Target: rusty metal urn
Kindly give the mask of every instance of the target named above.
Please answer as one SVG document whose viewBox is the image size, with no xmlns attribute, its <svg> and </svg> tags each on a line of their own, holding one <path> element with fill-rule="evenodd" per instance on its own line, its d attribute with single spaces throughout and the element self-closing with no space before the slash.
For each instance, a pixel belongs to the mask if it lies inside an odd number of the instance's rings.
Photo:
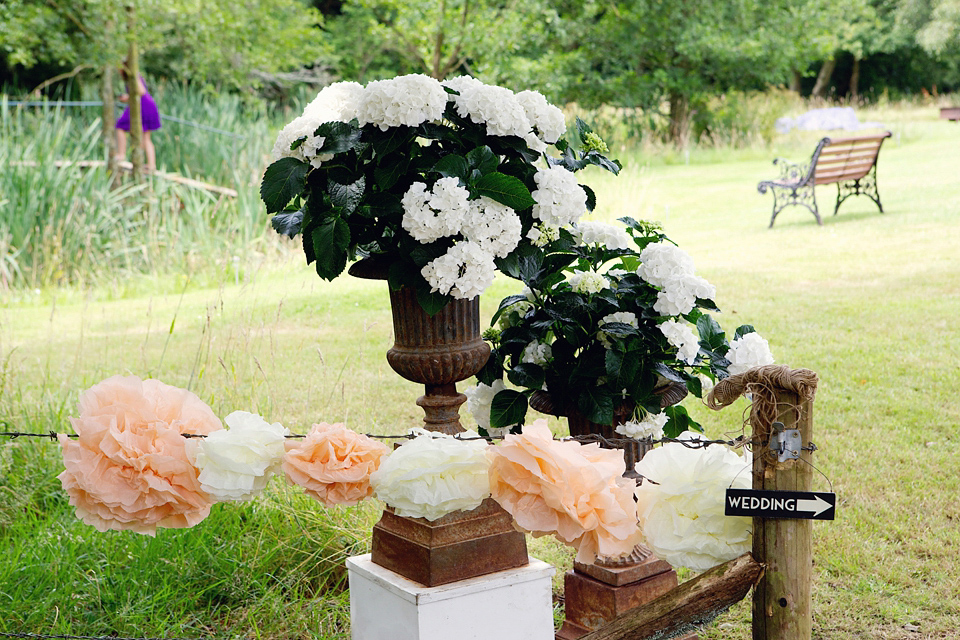
<svg viewBox="0 0 960 640">
<path fill-rule="evenodd" d="M 397 515 L 388 506 L 373 530 L 371 549 L 372 562 L 428 587 L 436 586 L 526 565 L 529 561 L 524 535 L 515 529 L 512 517 L 489 497 L 475 510 L 453 512 L 434 521 Z M 456 383 L 478 373 L 489 358 L 490 346 L 481 339 L 479 297 L 468 300 L 454 299 L 431 317 L 422 309 L 412 288 L 404 287 L 390 292 L 394 331 L 394 345 L 387 353 L 388 363 L 402 378 L 425 385 L 425 392 L 416 402 L 425 411 L 424 424 L 426 429 L 452 435 L 464 431 L 459 421 L 459 409 L 467 397 L 456 390 Z M 382 262 L 360 261 L 352 266 L 349 272 L 356 277 L 386 280 L 386 270 Z"/>
<path fill-rule="evenodd" d="M 425 394 L 416 401 L 425 411 L 425 428 L 453 435 L 464 430 L 459 421 L 459 408 L 466 400 L 466 396 L 456 390 L 456 382 L 467 379 L 480 371 L 490 355 L 490 346 L 481 339 L 480 326 L 479 296 L 469 300 L 454 299 L 432 317 L 419 306 L 414 289 L 406 287 L 390 292 L 395 344 L 387 353 L 388 364 L 405 379 L 425 385 Z"/>
</svg>

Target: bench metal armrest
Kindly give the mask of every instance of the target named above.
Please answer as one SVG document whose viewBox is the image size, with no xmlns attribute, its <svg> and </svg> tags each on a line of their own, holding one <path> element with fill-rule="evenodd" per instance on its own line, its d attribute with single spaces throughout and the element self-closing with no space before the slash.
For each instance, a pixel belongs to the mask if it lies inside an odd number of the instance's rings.
<svg viewBox="0 0 960 640">
<path fill-rule="evenodd" d="M 800 186 L 808 180 L 810 172 L 810 163 L 792 163 L 782 158 L 777 158 L 773 161 L 774 165 L 779 165 L 780 175 L 778 180 L 791 185 Z"/>
</svg>

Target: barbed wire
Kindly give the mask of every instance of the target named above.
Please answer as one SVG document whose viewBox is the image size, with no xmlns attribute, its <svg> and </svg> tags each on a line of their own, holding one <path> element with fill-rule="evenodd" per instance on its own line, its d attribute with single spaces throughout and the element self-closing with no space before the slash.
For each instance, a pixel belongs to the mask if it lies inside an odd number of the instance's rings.
<svg viewBox="0 0 960 640">
<path fill-rule="evenodd" d="M 669 437 L 638 439 L 628 437 L 620 438 L 609 438 L 596 433 L 585 435 L 555 437 L 561 441 L 574 441 L 584 444 L 597 443 L 606 448 L 621 448 L 629 444 L 638 444 L 651 445 L 672 443 L 679 444 L 690 449 L 699 449 L 714 445 L 723 445 L 734 448 L 749 447 L 756 444 L 744 435 L 731 440 L 723 439 L 682 439 Z M 25 438 L 42 438 L 56 441 L 60 435 L 70 438 L 78 438 L 78 434 L 60 434 L 54 431 L 44 433 L 18 432 L 0 432 L 0 436 L 12 439 Z M 401 440 L 412 440 L 425 434 L 421 432 L 415 433 L 384 435 L 380 434 L 362 434 L 368 437 L 376 439 Z M 491 441 L 505 439 L 507 435 L 483 436 L 476 435 L 452 434 L 453 439 L 464 441 L 475 441 L 480 440 Z M 204 434 L 182 433 L 184 438 L 206 438 Z M 284 438 L 293 439 L 307 438 L 306 434 L 288 434 Z M 428 434 L 437 432 L 424 432 Z"/>
</svg>

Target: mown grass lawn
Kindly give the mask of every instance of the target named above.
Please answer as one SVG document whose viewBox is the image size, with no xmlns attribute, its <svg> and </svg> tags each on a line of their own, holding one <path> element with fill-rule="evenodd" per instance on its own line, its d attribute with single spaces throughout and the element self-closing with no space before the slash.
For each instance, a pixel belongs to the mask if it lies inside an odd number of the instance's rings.
<svg viewBox="0 0 960 640">
<path fill-rule="evenodd" d="M 814 370 L 821 376 L 815 404 L 816 488 L 838 493 L 837 520 L 814 523 L 814 636 L 827 639 L 951 638 L 960 630 L 960 436 L 960 403 L 957 380 L 960 338 L 960 125 L 938 120 L 936 109 L 886 109 L 860 116 L 887 123 L 895 133 L 881 151 L 878 183 L 885 214 L 866 198 L 852 198 L 832 217 L 835 187 L 818 187 L 823 228 L 802 208 L 786 208 L 769 231 L 771 197 L 757 194 L 756 182 L 774 177 L 773 155 L 807 160 L 819 135 L 793 133 L 771 152 L 692 152 L 689 164 L 663 164 L 625 152 L 621 177 L 588 176 L 601 202 L 594 218 L 610 221 L 623 215 L 660 221 L 669 236 L 694 256 L 699 273 L 715 284 L 724 328 L 750 322 L 769 341 L 778 362 Z M 0 292 L 0 418 L 10 430 L 65 432 L 79 391 L 116 372 L 151 377 L 196 391 L 221 417 L 236 409 L 254 411 L 303 433 L 314 421 L 341 422 L 366 432 L 399 433 L 418 423 L 422 412 L 413 402 L 421 390 L 392 373 L 383 355 L 392 342 L 386 284 L 343 277 L 330 284 L 319 280 L 293 250 L 285 263 L 259 267 L 251 257 L 224 267 L 218 288 L 194 286 L 184 277 L 145 278 L 91 291 Z M 327 511 L 276 479 L 268 493 L 250 505 L 216 505 L 210 518 L 191 530 L 165 530 L 153 538 L 118 532 L 100 534 L 75 519 L 57 480 L 60 452 L 54 443 L 20 440 L 0 444 L 0 632 L 143 635 L 177 637 L 349 638 L 343 558 L 365 550 L 378 505 Z M 745 403 L 715 414 L 688 400 L 686 404 L 712 436 L 740 430 Z M 749 607 L 742 603 L 702 632 L 705 638 L 749 638 Z M 563 571 L 573 556 L 551 541 L 537 540 L 530 548 Z M 488 318 L 500 297 L 520 288 L 503 279 L 483 297 Z"/>
</svg>

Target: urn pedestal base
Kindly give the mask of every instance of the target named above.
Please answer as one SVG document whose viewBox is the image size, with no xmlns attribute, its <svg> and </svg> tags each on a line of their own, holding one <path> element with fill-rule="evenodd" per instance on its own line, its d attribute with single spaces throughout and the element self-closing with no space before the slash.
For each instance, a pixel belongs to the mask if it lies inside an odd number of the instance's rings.
<svg viewBox="0 0 960 640">
<path fill-rule="evenodd" d="M 565 622 L 555 636 L 556 640 L 575 640 L 600 627 L 630 610 L 640 607 L 678 586 L 678 576 L 668 563 L 655 557 L 646 548 L 639 548 L 646 556 L 642 561 L 618 566 L 608 566 L 575 562 L 574 569 L 567 572 L 564 577 L 565 611 Z M 697 635 L 687 635 L 682 640 L 696 640 Z"/>
<path fill-rule="evenodd" d="M 373 530 L 371 556 L 374 563 L 422 585 L 432 587 L 525 565 L 528 561 L 525 537 L 514 528 L 511 516 L 489 497 L 477 508 L 468 512 L 455 512 L 432 522 L 426 519 L 397 516 L 388 506 Z"/>
</svg>

